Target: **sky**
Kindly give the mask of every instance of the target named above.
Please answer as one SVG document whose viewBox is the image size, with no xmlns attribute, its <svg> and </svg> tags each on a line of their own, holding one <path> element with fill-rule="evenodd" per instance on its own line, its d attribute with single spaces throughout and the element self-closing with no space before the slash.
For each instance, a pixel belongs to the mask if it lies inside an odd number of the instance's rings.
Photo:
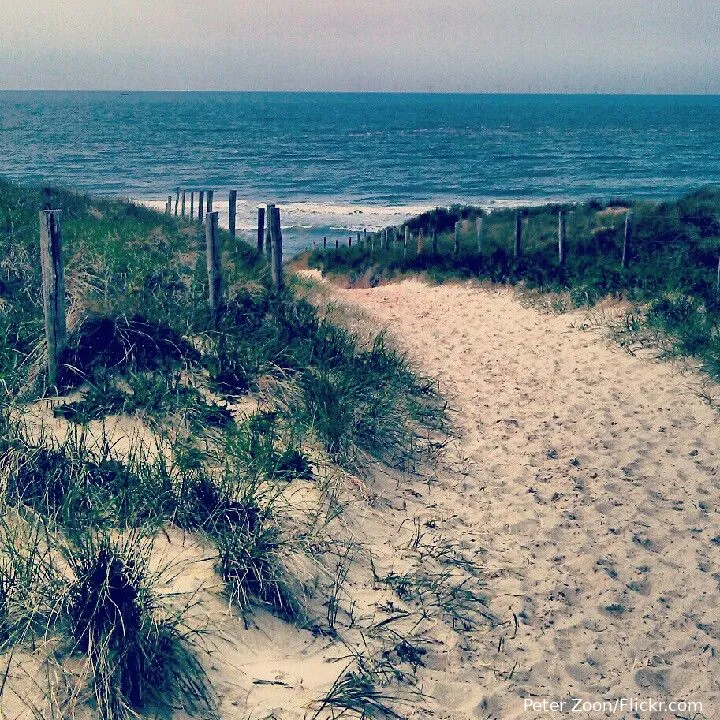
<svg viewBox="0 0 720 720">
<path fill-rule="evenodd" d="M 334 91 L 720 93 L 720 0 L 202 0 L 0 0 L 0 89 L 245 90 L 313 90 Z"/>
</svg>

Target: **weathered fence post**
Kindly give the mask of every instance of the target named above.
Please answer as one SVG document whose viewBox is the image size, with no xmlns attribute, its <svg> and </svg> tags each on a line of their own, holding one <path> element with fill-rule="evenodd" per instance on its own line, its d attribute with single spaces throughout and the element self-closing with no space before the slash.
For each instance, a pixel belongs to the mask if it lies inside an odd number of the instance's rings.
<svg viewBox="0 0 720 720">
<path fill-rule="evenodd" d="M 190 198 L 190 208 L 189 217 L 192 219 L 194 216 L 194 199 L 195 195 L 194 191 L 191 191 Z"/>
<path fill-rule="evenodd" d="M 335 249 L 336 253 L 338 252 L 339 248 L 339 240 L 340 239 L 336 238 L 335 243 Z"/>
<path fill-rule="evenodd" d="M 565 261 L 566 251 L 566 244 L 567 228 L 565 211 L 561 208 L 558 213 L 558 256 L 559 264 L 563 265 Z"/>
<path fill-rule="evenodd" d="M 270 213 L 271 247 L 271 270 L 272 282 L 277 291 L 281 291 L 284 287 L 284 283 L 282 263 L 282 240 L 280 210 L 277 206 L 273 206 Z"/>
<path fill-rule="evenodd" d="M 222 283 L 221 250 L 218 231 L 218 211 L 211 211 L 207 213 L 205 234 L 206 238 L 206 255 L 209 291 L 209 304 L 212 312 L 216 316 L 221 301 Z"/>
<path fill-rule="evenodd" d="M 359 230 L 357 233 L 357 245 L 360 246 L 362 245 L 361 234 Z"/>
<path fill-rule="evenodd" d="M 410 237 L 410 231 L 408 226 L 406 225 L 404 229 L 404 255 L 408 254 L 407 253 L 408 245 Z"/>
<path fill-rule="evenodd" d="M 229 231 L 230 237 L 234 239 L 236 235 L 237 190 L 231 190 L 229 194 Z"/>
<path fill-rule="evenodd" d="M 177 216 L 178 214 L 178 209 L 180 194 L 180 190 L 179 185 L 176 189 L 176 193 L 174 209 L 174 215 Z"/>
<path fill-rule="evenodd" d="M 324 236 L 323 239 L 323 249 L 326 250 L 327 248 L 327 236 Z"/>
<path fill-rule="evenodd" d="M 204 191 L 199 191 L 198 212 L 198 220 L 201 224 L 203 222 L 204 214 Z"/>
<path fill-rule="evenodd" d="M 171 215 L 172 213 L 172 200 L 171 196 L 169 196 L 167 202 L 166 200 L 165 210 L 166 214 Z"/>
<path fill-rule="evenodd" d="M 479 215 L 476 219 L 476 230 L 477 248 L 477 252 L 480 253 L 482 252 L 482 241 L 483 221 L 483 217 Z"/>
<path fill-rule="evenodd" d="M 64 279 L 60 210 L 43 210 L 39 212 L 40 230 L 40 248 L 43 302 L 47 351 L 48 382 L 50 386 L 56 385 L 61 357 L 65 347 L 66 332 Z"/>
<path fill-rule="evenodd" d="M 352 247 L 352 235 L 350 235 L 348 241 L 348 247 Z"/>
<path fill-rule="evenodd" d="M 257 237 L 257 249 L 259 253 L 263 252 L 264 239 L 265 235 L 265 230 L 266 212 L 264 207 L 258 207 Z"/>
<path fill-rule="evenodd" d="M 630 209 L 626 216 L 624 228 L 624 233 L 622 257 L 622 268 L 625 269 L 629 267 L 631 250 L 632 220 L 632 212 Z"/>
<path fill-rule="evenodd" d="M 266 221 L 265 244 L 265 251 L 266 255 L 270 260 L 272 252 L 271 221 L 272 215 L 272 211 L 275 206 L 275 203 L 266 203 Z"/>
<path fill-rule="evenodd" d="M 433 228 L 432 233 L 432 253 L 433 255 L 437 255 L 438 249 L 437 232 L 436 228 Z"/>
<path fill-rule="evenodd" d="M 206 190 L 207 203 L 206 208 L 207 213 L 213 212 L 213 202 L 214 190 Z"/>
<path fill-rule="evenodd" d="M 416 251 L 419 256 L 422 253 L 423 249 L 424 231 L 421 227 L 418 232 L 417 239 L 417 246 Z"/>
<path fill-rule="evenodd" d="M 461 221 L 456 221 L 454 229 L 454 255 L 459 255 L 460 251 L 460 243 L 461 225 Z"/>
<path fill-rule="evenodd" d="M 514 253 L 514 258 L 519 258 L 521 254 L 522 250 L 522 214 L 517 211 L 515 219 L 515 230 Z"/>
<path fill-rule="evenodd" d="M 186 191 L 183 189 L 181 192 L 181 216 L 185 218 L 186 210 Z"/>
</svg>

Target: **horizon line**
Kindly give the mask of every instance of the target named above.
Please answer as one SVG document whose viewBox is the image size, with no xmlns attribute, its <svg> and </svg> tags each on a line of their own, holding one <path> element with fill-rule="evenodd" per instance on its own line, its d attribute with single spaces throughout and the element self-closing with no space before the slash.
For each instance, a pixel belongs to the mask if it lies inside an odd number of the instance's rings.
<svg viewBox="0 0 720 720">
<path fill-rule="evenodd" d="M 0 88 L 0 93 L 121 93 L 150 94 L 154 93 L 175 94 L 310 94 L 337 95 L 426 95 L 449 96 L 576 96 L 602 97 L 720 97 L 720 91 L 688 92 L 659 91 L 655 92 L 631 91 L 574 91 L 528 90 L 524 91 L 456 90 L 334 90 L 312 89 L 160 89 L 104 88 Z"/>
</svg>

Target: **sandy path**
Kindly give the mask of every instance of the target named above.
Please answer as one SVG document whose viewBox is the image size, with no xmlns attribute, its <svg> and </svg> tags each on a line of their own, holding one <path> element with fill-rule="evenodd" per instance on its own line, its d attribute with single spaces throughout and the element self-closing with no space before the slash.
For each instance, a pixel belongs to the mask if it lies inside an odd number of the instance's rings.
<svg viewBox="0 0 720 720">
<path fill-rule="evenodd" d="M 478 638 L 444 667 L 426 671 L 423 685 L 440 716 L 458 718 L 548 718 L 574 715 L 525 711 L 524 698 L 554 701 L 581 698 L 589 701 L 629 697 L 701 701 L 704 712 L 664 712 L 640 716 L 658 718 L 720 718 L 720 416 L 698 396 L 699 379 L 669 365 L 628 355 L 597 332 L 577 330 L 578 312 L 552 317 L 520 305 L 509 290 L 487 290 L 457 285 L 430 287 L 414 280 L 372 289 L 331 291 L 341 300 L 355 305 L 385 326 L 425 372 L 438 376 L 457 410 L 460 438 L 441 462 L 435 484 L 426 501 L 431 512 L 452 520 L 447 529 L 461 540 L 474 533 L 487 550 L 485 562 L 492 572 L 489 590 L 495 610 L 506 617 L 519 616 L 519 632 Z M 638 717 L 619 710 L 573 717 Z"/>
</svg>

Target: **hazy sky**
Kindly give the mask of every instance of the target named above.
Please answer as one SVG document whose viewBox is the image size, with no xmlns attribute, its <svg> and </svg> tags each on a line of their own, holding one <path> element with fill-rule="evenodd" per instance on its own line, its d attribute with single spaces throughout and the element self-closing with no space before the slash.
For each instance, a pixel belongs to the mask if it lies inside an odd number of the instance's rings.
<svg viewBox="0 0 720 720">
<path fill-rule="evenodd" d="M 67 89 L 167 89 L 415 91 L 654 92 L 720 93 L 720 0 L 202 0 L 0 0 L 0 88 Z"/>
</svg>

